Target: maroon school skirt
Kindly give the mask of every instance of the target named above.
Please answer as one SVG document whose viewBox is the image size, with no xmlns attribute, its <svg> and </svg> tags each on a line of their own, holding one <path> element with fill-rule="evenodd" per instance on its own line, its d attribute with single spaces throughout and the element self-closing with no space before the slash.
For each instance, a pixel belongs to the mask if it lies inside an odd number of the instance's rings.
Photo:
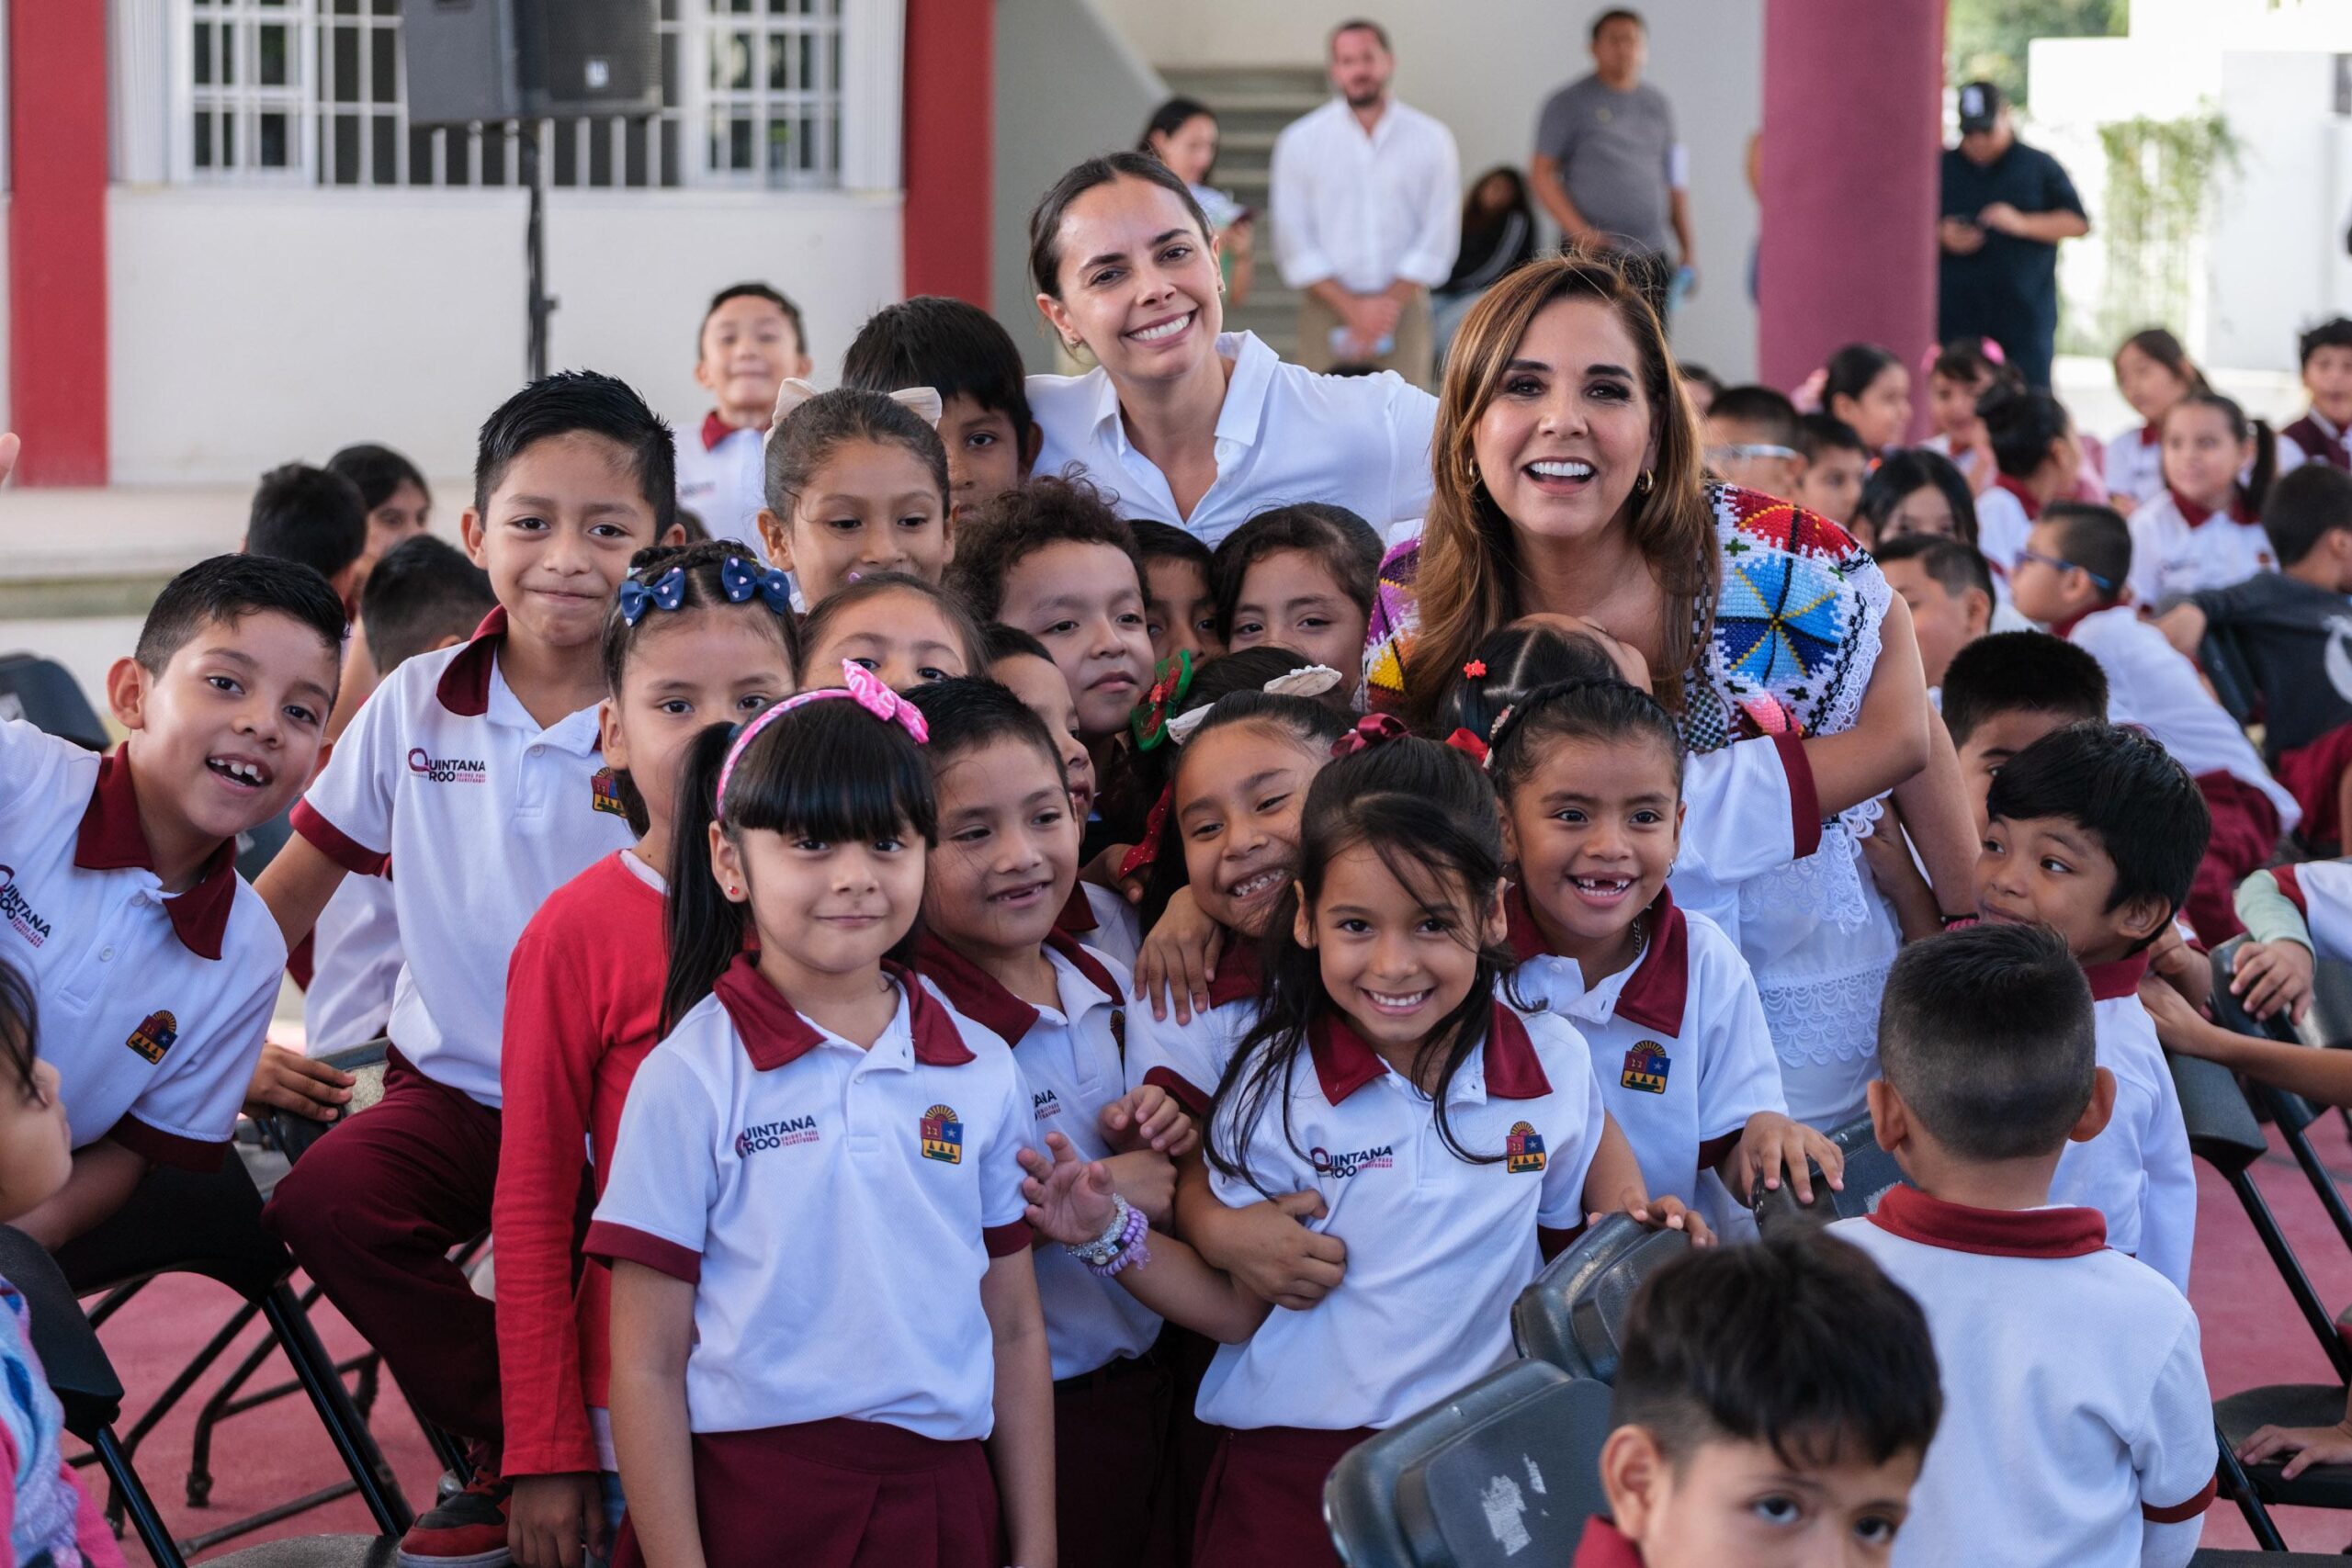
<svg viewBox="0 0 2352 1568">
<path fill-rule="evenodd" d="M 788 1562 L 797 1568 L 1002 1568 L 999 1495 L 980 1441 L 941 1441 L 884 1423 L 835 1419 L 751 1431 L 695 1435 L 693 1439 L 695 1487 L 702 1544 L 710 1568 L 758 1568 Z M 615 1568 L 644 1568 L 630 1517 L 625 1514 L 612 1560 Z"/>
<path fill-rule="evenodd" d="M 1172 1568 L 1179 1560 L 1167 1548 L 1170 1531 L 1157 1527 L 1169 1493 L 1163 1466 L 1173 1382 L 1167 1370 L 1153 1360 L 1121 1359 L 1097 1372 L 1060 1381 L 1055 1388 L 1056 1498 L 1060 1568 Z"/>
<path fill-rule="evenodd" d="M 1194 1539 L 1194 1568 L 1339 1568 L 1340 1560 L 1322 1515 L 1323 1491 L 1329 1474 L 1346 1452 L 1374 1434 L 1369 1429 L 1328 1430 L 1271 1427 L 1223 1430 L 1205 1483 Z"/>
</svg>

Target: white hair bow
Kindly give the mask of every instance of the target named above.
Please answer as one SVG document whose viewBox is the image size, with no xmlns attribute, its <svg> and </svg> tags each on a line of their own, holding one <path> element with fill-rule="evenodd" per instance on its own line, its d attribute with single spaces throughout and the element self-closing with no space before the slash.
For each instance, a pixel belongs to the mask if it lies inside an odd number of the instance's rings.
<svg viewBox="0 0 2352 1568">
<path fill-rule="evenodd" d="M 820 395 L 819 389 L 808 380 L 798 378 L 789 378 L 782 381 L 773 412 L 767 440 L 772 441 L 786 417 L 805 403 Z M 944 400 L 934 389 L 928 387 L 906 388 L 885 395 L 936 429 L 944 412 Z"/>
<path fill-rule="evenodd" d="M 1316 698 L 1336 688 L 1344 679 L 1337 670 L 1318 664 L 1302 667 L 1267 682 L 1261 690 L 1271 695 Z M 1165 729 L 1171 743 L 1184 745 L 1205 719 L 1214 704 L 1204 704 L 1167 720 Z"/>
</svg>

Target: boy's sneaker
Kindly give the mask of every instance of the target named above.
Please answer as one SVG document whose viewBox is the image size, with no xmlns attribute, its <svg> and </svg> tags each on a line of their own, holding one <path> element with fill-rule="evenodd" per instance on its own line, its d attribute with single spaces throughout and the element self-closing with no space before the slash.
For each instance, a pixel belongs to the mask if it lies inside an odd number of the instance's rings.
<svg viewBox="0 0 2352 1568">
<path fill-rule="evenodd" d="M 469 1484 L 419 1517 L 401 1540 L 398 1556 L 401 1568 L 503 1568 L 512 1561 L 508 1546 L 508 1516 L 511 1484 L 488 1470 L 477 1470 Z"/>
</svg>

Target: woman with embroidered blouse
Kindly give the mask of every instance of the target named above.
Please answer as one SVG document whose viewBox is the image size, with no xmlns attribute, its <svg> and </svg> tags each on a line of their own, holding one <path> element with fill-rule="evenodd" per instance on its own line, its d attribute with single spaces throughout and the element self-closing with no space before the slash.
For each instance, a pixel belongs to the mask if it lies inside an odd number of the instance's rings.
<svg viewBox="0 0 2352 1568">
<path fill-rule="evenodd" d="M 1771 735 L 1789 761 L 1791 797 L 1823 818 L 1817 849 L 1738 887 L 1743 949 L 1756 970 L 1793 1116 L 1826 1128 L 1858 1114 L 1874 1065 L 1876 1002 L 1898 933 L 1860 859 L 1857 835 L 1894 828 L 1882 798 L 1890 792 L 1949 918 L 1973 910 L 1973 834 L 1951 746 L 1932 716 L 1907 612 L 1864 551 L 1835 524 L 1780 501 L 1712 481 L 1702 468 L 1699 434 L 1656 315 L 1614 265 L 1574 254 L 1538 261 L 1498 282 L 1465 321 L 1447 366 L 1432 452 L 1434 493 L 1424 531 L 1385 558 L 1364 655 L 1367 701 L 1426 726 L 1449 683 L 1487 633 L 1529 614 L 1582 618 L 1639 652 L 1694 755 Z"/>
</svg>

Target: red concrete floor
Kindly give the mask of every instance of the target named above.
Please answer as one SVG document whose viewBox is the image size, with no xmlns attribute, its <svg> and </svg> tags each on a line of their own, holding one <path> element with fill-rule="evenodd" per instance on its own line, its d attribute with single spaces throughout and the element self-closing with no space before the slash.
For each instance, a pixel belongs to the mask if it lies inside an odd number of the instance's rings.
<svg viewBox="0 0 2352 1568">
<path fill-rule="evenodd" d="M 2328 1365 L 2224 1183 L 2200 1166 L 2199 1232 L 2191 1295 L 2201 1318 L 2208 1371 L 2216 1396 L 2265 1382 L 2325 1381 Z M 298 1394 L 226 1422 L 215 1438 L 215 1482 L 209 1507 L 188 1507 L 183 1489 L 195 1412 L 243 1346 L 152 1434 L 137 1456 L 140 1471 L 176 1534 L 183 1539 L 342 1478 L 343 1471 L 306 1401 Z M 230 1314 L 233 1298 L 209 1281 L 171 1278 L 155 1283 L 105 1327 L 104 1339 L 130 1393 L 126 1408 L 134 1417 Z M 2352 1301 L 2352 1259 L 2298 1168 L 2276 1149 L 2255 1174 L 2323 1297 L 2333 1307 Z M 413 1505 L 429 1505 L 438 1470 L 405 1404 L 387 1382 L 377 1407 L 375 1429 Z M 2352 1517 L 2313 1508 L 2273 1511 L 2291 1548 L 2334 1553 L 2352 1542 Z M 371 1528 L 362 1506 L 349 1497 L 217 1550 L 216 1555 L 257 1540 L 324 1531 L 366 1532 Z M 2234 1507 L 2218 1501 L 2207 1519 L 2205 1545 L 2251 1547 L 2253 1539 Z M 2352 1153 L 2340 1121 L 2332 1117 L 2313 1129 L 2324 1160 L 2342 1177 L 2352 1178 Z M 330 1309 L 316 1313 L 320 1332 L 338 1357 L 356 1352 L 357 1337 Z M 274 1358 L 261 1376 L 281 1379 L 284 1364 Z M 134 1565 L 145 1559 L 134 1542 L 125 1551 Z M 243 1344 L 260 1337 L 256 1324 Z"/>
</svg>

